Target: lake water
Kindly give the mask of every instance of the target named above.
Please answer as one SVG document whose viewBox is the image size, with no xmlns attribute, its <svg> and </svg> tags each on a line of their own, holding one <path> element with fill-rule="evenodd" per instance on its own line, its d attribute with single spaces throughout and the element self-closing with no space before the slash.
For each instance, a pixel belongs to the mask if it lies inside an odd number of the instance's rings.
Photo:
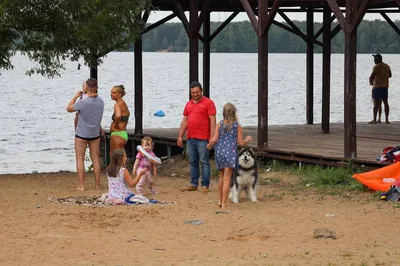
<svg viewBox="0 0 400 266">
<path fill-rule="evenodd" d="M 76 91 L 81 88 L 82 81 L 88 78 L 89 72 L 87 66 L 77 70 L 77 62 L 66 62 L 60 78 L 50 79 L 37 75 L 29 77 L 24 72 L 32 66 L 32 61 L 21 55 L 17 55 L 12 58 L 15 69 L 1 72 L 0 81 L 1 94 L 0 103 L 0 174 L 10 173 L 55 172 L 60 170 L 75 171 L 73 114 L 66 112 L 66 106 Z M 187 53 L 144 53 L 143 58 L 144 80 L 144 128 L 152 128 L 179 127 L 184 106 L 188 98 L 188 77 L 189 59 Z M 221 119 L 222 107 L 227 101 L 236 105 L 240 121 L 244 126 L 257 125 L 257 54 L 215 54 L 211 54 L 211 96 L 217 107 L 217 119 Z M 306 120 L 306 54 L 269 54 L 269 124 L 304 124 Z M 99 93 L 105 102 L 105 110 L 102 124 L 103 128 L 109 128 L 114 103 L 109 96 L 112 85 L 124 84 L 127 90 L 125 99 L 133 115 L 134 105 L 133 72 L 134 58 L 133 53 L 121 53 L 113 52 L 108 55 L 99 69 Z M 357 121 L 369 121 L 372 115 L 371 88 L 368 84 L 368 78 L 373 66 L 373 57 L 369 54 L 360 54 L 357 58 Z M 343 77 L 344 73 L 343 54 L 334 54 L 332 58 L 331 81 L 331 122 L 343 122 Z M 397 69 L 400 69 L 400 55 L 383 55 L 383 60 L 391 66 L 393 74 L 390 91 L 391 119 L 397 121 L 400 110 L 395 103 L 399 102 L 400 96 L 398 92 L 400 87 Z M 320 123 L 321 116 L 322 56 L 318 53 L 315 57 L 314 117 L 315 123 Z M 153 115 L 159 108 L 165 112 L 167 116 L 160 118 Z M 128 127 L 133 128 L 135 122 L 131 119 Z M 201 56 L 199 70 L 202 70 Z M 199 73 L 200 83 L 203 76 Z"/>
</svg>

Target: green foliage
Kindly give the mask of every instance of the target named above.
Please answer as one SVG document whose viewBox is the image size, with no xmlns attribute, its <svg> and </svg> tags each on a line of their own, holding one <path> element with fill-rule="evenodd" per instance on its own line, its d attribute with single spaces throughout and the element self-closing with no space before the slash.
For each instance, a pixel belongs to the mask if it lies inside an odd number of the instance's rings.
<svg viewBox="0 0 400 266">
<path fill-rule="evenodd" d="M 364 190 L 363 185 L 351 177 L 356 172 L 360 172 L 362 169 L 354 167 L 350 162 L 347 166 L 339 167 L 331 167 L 316 165 L 299 164 L 297 163 L 272 160 L 264 164 L 262 168 L 277 172 L 288 172 L 288 173 L 301 176 L 301 185 L 304 187 L 312 187 L 320 189 L 325 193 L 331 191 L 332 193 L 336 193 L 346 191 Z"/>
<path fill-rule="evenodd" d="M 10 58 L 14 53 L 13 48 L 14 40 L 19 36 L 17 36 L 16 32 L 9 28 L 5 26 L 5 17 L 6 19 L 4 7 L 0 4 L 0 68 L 6 69 L 10 69 L 13 67 L 11 63 Z"/>
<path fill-rule="evenodd" d="M 21 40 L 17 42 L 15 49 L 19 50 L 39 64 L 29 71 L 28 74 L 37 73 L 51 77 L 58 75 L 58 71 L 63 68 L 62 61 L 68 59 L 74 61 L 83 58 L 87 66 L 96 67 L 102 63 L 101 58 L 114 50 L 124 50 L 140 36 L 145 24 L 141 19 L 141 12 L 150 10 L 150 0 L 121 0 L 117 1 L 99 0 L 1 0 L 0 11 L 5 15 L 0 25 L 0 29 L 7 29 L 18 34 Z"/>
<path fill-rule="evenodd" d="M 344 167 L 331 167 L 311 166 L 307 165 L 307 166 L 302 167 L 295 171 L 303 176 L 302 180 L 302 184 L 305 185 L 310 184 L 314 186 L 320 187 L 322 186 L 327 187 L 338 186 L 342 186 L 346 188 L 346 190 L 358 190 L 364 187 L 357 181 L 352 178 L 353 172 L 352 168 Z"/>
<path fill-rule="evenodd" d="M 373 21 L 363 20 L 358 29 L 358 53 L 400 53 L 400 37 L 386 21 L 378 20 Z M 211 43 L 211 52 L 251 53 L 257 52 L 258 44 L 257 37 L 253 28 L 249 21 L 243 21 L 241 22 L 231 22 Z M 146 51 L 168 50 L 176 52 L 187 52 L 189 48 L 187 35 L 181 23 L 167 23 L 143 35 L 144 36 L 143 49 Z M 268 44 L 270 53 L 306 53 L 306 43 L 300 37 L 280 28 L 276 25 L 272 25 L 269 31 L 269 42 Z M 340 31 L 332 41 L 332 53 L 344 53 L 344 35 Z M 306 33 L 306 21 L 293 21 L 302 32 Z M 218 28 L 221 22 L 211 22 L 211 32 Z M 314 32 L 316 32 L 322 27 L 322 23 L 318 22 L 314 24 Z M 316 52 L 322 52 L 322 48 L 316 45 L 314 47 Z M 395 24 L 400 28 L 400 21 L 394 21 Z M 337 23 L 332 23 L 332 28 L 336 27 Z M 323 36 L 318 38 L 321 42 Z"/>
</svg>

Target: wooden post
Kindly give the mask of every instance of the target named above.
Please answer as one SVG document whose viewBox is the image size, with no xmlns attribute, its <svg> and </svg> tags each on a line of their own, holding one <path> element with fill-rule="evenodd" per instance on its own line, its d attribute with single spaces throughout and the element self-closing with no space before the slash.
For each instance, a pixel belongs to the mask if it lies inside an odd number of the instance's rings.
<svg viewBox="0 0 400 266">
<path fill-rule="evenodd" d="M 344 17 L 336 0 L 327 0 L 327 2 L 336 17 L 345 36 L 345 44 L 344 75 L 344 157 L 349 159 L 357 157 L 356 128 L 356 75 L 357 31 L 358 26 L 366 12 L 371 1 L 372 0 L 346 0 L 346 16 Z"/>
<path fill-rule="evenodd" d="M 199 11 L 198 4 L 198 0 L 190 0 L 190 9 L 189 40 L 189 84 L 194 81 L 198 81 L 198 68 L 199 62 L 198 47 L 198 43 L 199 41 L 197 28 L 198 12 Z M 191 98 L 190 91 L 189 92 L 189 99 Z"/>
<path fill-rule="evenodd" d="M 134 102 L 135 122 L 135 126 L 134 133 L 135 135 L 143 133 L 143 80 L 142 57 L 142 37 L 134 43 L 134 79 L 135 89 Z"/>
<path fill-rule="evenodd" d="M 269 13 L 268 12 L 268 0 L 258 0 L 258 20 L 248 0 L 240 0 L 258 36 L 258 126 L 257 137 L 258 141 L 257 144 L 258 148 L 268 148 L 268 31 L 279 9 L 279 6 L 282 0 L 274 0 Z"/>
<path fill-rule="evenodd" d="M 306 88 L 307 86 L 306 93 L 306 116 L 307 124 L 313 124 L 313 118 L 314 102 L 313 100 L 314 94 L 314 44 L 313 40 L 314 34 L 314 14 L 312 8 L 307 8 L 307 45 L 306 68 Z"/>
<path fill-rule="evenodd" d="M 210 13 L 208 12 L 209 13 L 205 15 L 205 19 L 203 25 L 203 35 L 204 39 L 203 46 L 203 95 L 209 98 L 210 96 L 210 46 L 211 42 L 210 37 Z"/>
<path fill-rule="evenodd" d="M 330 73 L 331 69 L 331 23 L 331 10 L 326 5 L 323 12 L 323 60 L 322 65 L 323 63 L 322 72 L 322 108 L 321 131 L 324 133 L 329 133 L 330 127 L 330 81 L 331 77 Z"/>
<path fill-rule="evenodd" d="M 268 0 L 259 0 L 258 3 L 258 46 L 258 133 L 257 137 L 258 141 L 257 146 L 260 148 L 264 148 L 268 147 L 268 30 L 260 30 L 265 29 L 268 16 Z"/>
<path fill-rule="evenodd" d="M 356 63 L 357 55 L 356 57 L 357 49 L 357 28 L 345 31 L 345 45 L 344 49 L 345 53 L 344 64 L 345 64 L 344 77 L 344 141 L 345 145 L 344 158 L 353 158 L 357 157 L 356 132 Z M 357 1 L 351 0 L 346 0 L 346 19 L 347 25 L 350 25 L 352 16 L 356 16 L 357 12 Z"/>
</svg>

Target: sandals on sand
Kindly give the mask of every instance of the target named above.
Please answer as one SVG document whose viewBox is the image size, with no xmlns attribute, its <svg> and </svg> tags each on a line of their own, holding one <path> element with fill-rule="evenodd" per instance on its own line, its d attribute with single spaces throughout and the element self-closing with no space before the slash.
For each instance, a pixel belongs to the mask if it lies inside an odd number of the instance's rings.
<svg viewBox="0 0 400 266">
<path fill-rule="evenodd" d="M 369 124 L 377 124 L 377 121 L 373 121 L 373 120 L 369 122 L 367 123 Z"/>
</svg>

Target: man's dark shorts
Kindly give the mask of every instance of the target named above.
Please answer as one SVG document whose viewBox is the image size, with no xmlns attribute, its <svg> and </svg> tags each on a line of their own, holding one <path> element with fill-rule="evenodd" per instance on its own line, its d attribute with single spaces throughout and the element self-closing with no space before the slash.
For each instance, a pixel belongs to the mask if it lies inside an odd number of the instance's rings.
<svg viewBox="0 0 400 266">
<path fill-rule="evenodd" d="M 372 93 L 372 98 L 375 100 L 387 100 L 388 98 L 388 87 L 384 88 L 380 87 L 382 88 L 373 88 Z"/>
</svg>

